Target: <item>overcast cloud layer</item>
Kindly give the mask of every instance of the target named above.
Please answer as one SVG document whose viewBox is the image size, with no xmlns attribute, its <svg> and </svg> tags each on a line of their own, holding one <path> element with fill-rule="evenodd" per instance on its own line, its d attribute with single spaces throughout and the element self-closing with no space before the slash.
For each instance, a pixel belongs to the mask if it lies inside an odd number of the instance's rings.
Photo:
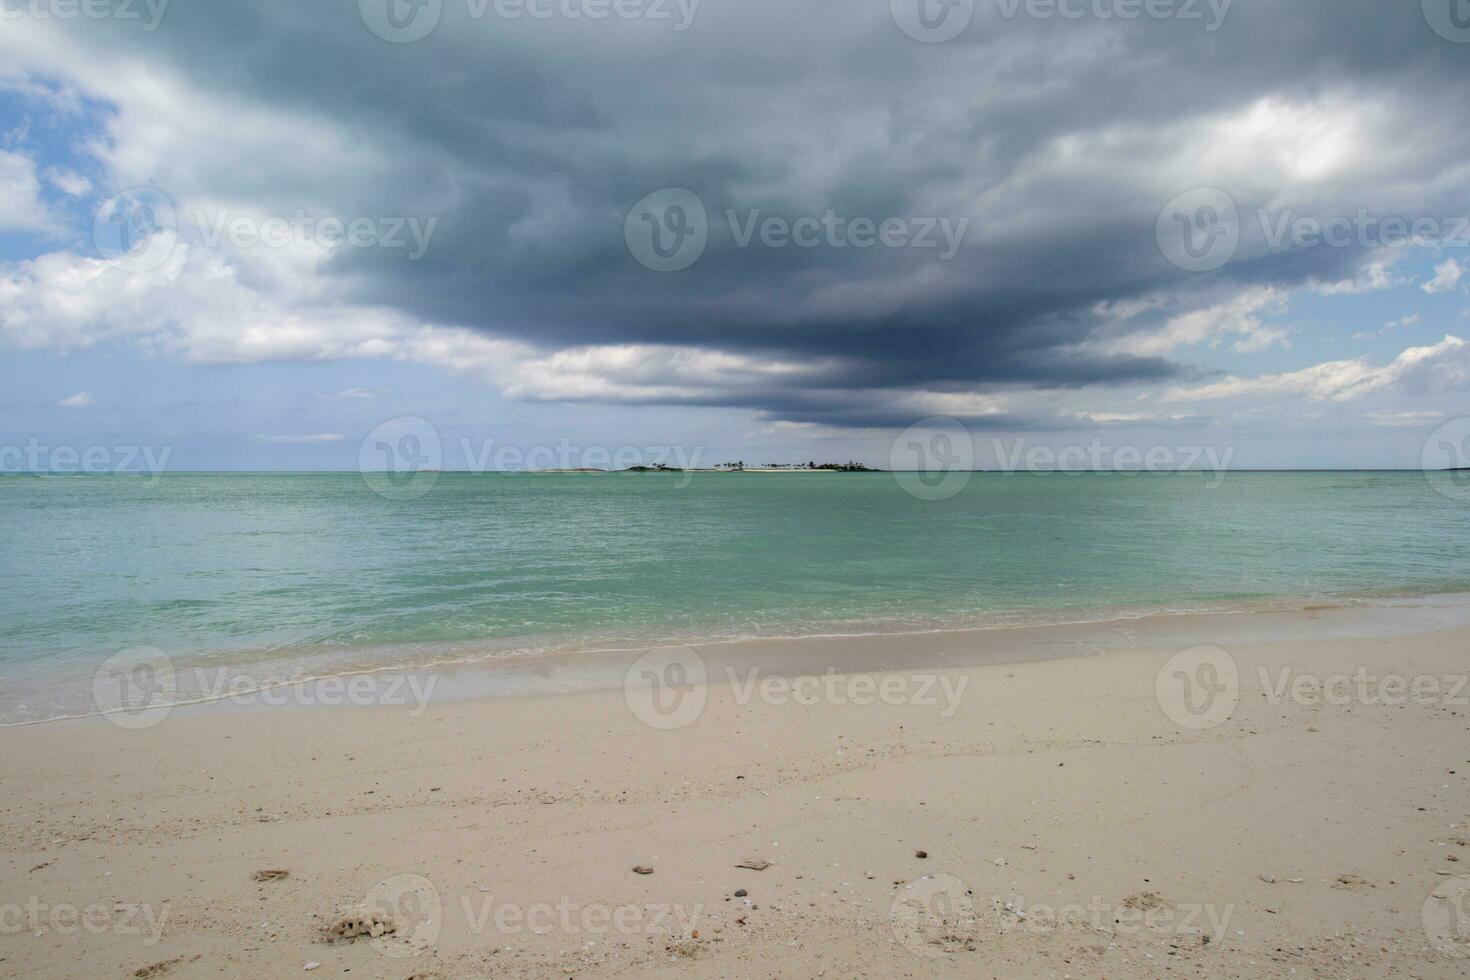
<svg viewBox="0 0 1470 980">
<path fill-rule="evenodd" d="M 599 21 L 577 0 L 542 1 L 543 20 L 464 0 L 302 0 L 136 2 L 137 19 L 61 19 L 11 1 L 0 28 L 0 83 L 27 120 L 0 145 L 0 229 L 16 244 L 0 267 L 0 345 L 68 352 L 121 342 L 163 357 L 215 364 L 372 358 L 419 362 L 478 378 L 513 400 L 736 407 L 767 421 L 834 427 L 900 427 L 934 414 L 989 427 L 1045 428 L 1347 411 L 1384 425 L 1459 415 L 1470 359 L 1463 344 L 1468 231 L 1453 219 L 1470 211 L 1470 48 L 1428 0 L 1242 0 L 1159 5 L 1190 16 L 1099 16 L 1148 7 L 1123 0 L 1063 3 L 1080 17 L 1033 16 L 1025 3 L 978 0 L 956 37 L 932 44 L 912 37 L 920 0 L 630 0 Z M 1368 296 L 1398 287 L 1433 307 L 1393 310 L 1409 327 L 1391 353 L 1347 343 L 1302 362 L 1292 312 L 1315 297 Z M 115 207 L 172 207 L 157 260 L 129 264 L 93 232 L 96 209 L 107 237 L 109 197 L 137 187 Z M 315 232 L 268 247 L 226 229 L 300 215 Z M 324 218 L 365 220 L 403 243 L 341 244 L 319 233 Z M 1428 241 L 1385 248 L 1383 218 L 1444 220 Z M 1279 221 L 1351 219 L 1341 242 L 1293 241 Z M 1240 239 L 1225 256 L 1178 251 L 1171 200 L 1203 252 L 1220 226 Z M 922 0 L 930 21 L 950 31 L 970 7 Z M 1377 312 L 1339 325 L 1344 337 L 1385 327 Z M 1223 201 L 1239 220 L 1210 225 Z"/>
</svg>

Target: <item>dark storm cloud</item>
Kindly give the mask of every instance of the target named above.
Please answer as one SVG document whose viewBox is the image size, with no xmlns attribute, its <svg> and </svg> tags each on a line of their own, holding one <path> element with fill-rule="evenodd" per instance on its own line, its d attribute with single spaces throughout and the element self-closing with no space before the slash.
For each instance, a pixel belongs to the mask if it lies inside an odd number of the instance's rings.
<svg viewBox="0 0 1470 980">
<path fill-rule="evenodd" d="M 301 196 L 351 214 L 438 216 L 432 249 L 416 263 L 384 250 L 345 250 L 332 269 L 359 300 L 549 348 L 622 343 L 692 346 L 782 360 L 836 359 L 800 396 L 773 384 L 708 395 L 704 403 L 745 405 L 785 419 L 857 426 L 897 420 L 883 393 L 899 389 L 974 391 L 1152 382 L 1190 370 L 1162 358 L 1100 352 L 1082 345 L 1097 325 L 1093 305 L 1165 294 L 1176 311 L 1241 286 L 1348 280 L 1371 254 L 1359 248 L 1265 249 L 1248 230 L 1239 259 L 1211 273 L 1187 273 L 1165 261 L 1154 232 L 1164 202 L 1210 180 L 1192 155 L 1216 121 L 1260 103 L 1387 105 L 1346 165 L 1288 186 L 1235 170 L 1230 191 L 1245 223 L 1286 196 L 1321 214 L 1397 208 L 1428 214 L 1464 211 L 1466 137 L 1461 119 L 1470 89 L 1470 48 L 1437 36 L 1416 4 L 1366 0 L 1237 0 L 1216 32 L 1195 21 L 1007 18 L 994 0 L 978 0 L 973 23 L 949 43 L 920 44 L 897 29 L 886 0 L 703 0 L 685 32 L 659 21 L 517 20 L 469 18 L 465 0 L 445 0 L 438 28 L 417 43 L 389 44 L 365 28 L 356 1 L 243 3 L 178 2 L 158 33 L 110 37 L 190 76 L 204 91 L 281 106 L 351 132 L 387 164 L 326 174 L 281 173 L 268 161 L 236 161 L 198 179 L 284 208 Z M 948 262 L 937 248 L 741 246 L 724 212 L 782 218 L 969 219 L 962 245 Z M 689 269 L 661 274 L 639 264 L 624 238 L 624 221 L 636 201 L 666 186 L 693 190 L 708 213 L 709 245 Z"/>
</svg>

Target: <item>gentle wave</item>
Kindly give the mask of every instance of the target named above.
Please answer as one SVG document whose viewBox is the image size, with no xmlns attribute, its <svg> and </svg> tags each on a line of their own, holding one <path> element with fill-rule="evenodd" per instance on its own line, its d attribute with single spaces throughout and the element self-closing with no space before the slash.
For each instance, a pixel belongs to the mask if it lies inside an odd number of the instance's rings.
<svg viewBox="0 0 1470 980">
<path fill-rule="evenodd" d="M 174 709 L 247 699 L 274 691 L 352 677 L 408 673 L 533 662 L 542 658 L 570 658 L 573 667 L 600 658 L 680 647 L 711 648 L 761 642 L 861 640 L 871 638 L 889 638 L 896 642 L 919 636 L 1000 631 L 1022 634 L 1026 631 L 1202 617 L 1225 617 L 1370 608 L 1403 610 L 1420 602 L 1461 611 L 1470 619 L 1470 591 L 1448 593 L 1424 593 L 1383 590 L 1334 597 L 1331 601 L 1280 598 L 1243 605 L 1203 604 L 1186 608 L 1158 607 L 1121 610 L 1092 610 L 1088 615 L 1035 617 L 1019 621 L 967 621 L 921 628 L 855 629 L 822 632 L 813 630 L 769 631 L 732 636 L 682 636 L 618 645 L 599 645 L 591 641 L 551 640 L 489 652 L 479 648 L 448 655 L 427 655 L 418 648 L 354 650 L 353 656 L 376 662 L 334 671 L 311 672 L 304 661 L 278 650 L 265 660 L 243 654 L 237 664 L 248 664 L 273 678 L 254 687 L 234 688 L 225 693 L 150 702 L 153 709 Z M 102 717 L 115 712 L 93 709 L 16 721 L 0 720 L 0 729 Z M 179 671 L 229 669 L 219 661 L 192 662 L 174 659 Z"/>
</svg>

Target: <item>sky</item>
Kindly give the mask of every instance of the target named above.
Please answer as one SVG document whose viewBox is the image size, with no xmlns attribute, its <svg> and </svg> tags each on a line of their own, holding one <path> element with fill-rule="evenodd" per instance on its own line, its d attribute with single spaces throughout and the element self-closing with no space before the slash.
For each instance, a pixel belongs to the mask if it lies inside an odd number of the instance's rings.
<svg viewBox="0 0 1470 980">
<path fill-rule="evenodd" d="M 0 470 L 66 468 L 69 452 L 113 465 L 144 447 L 176 469 L 352 469 L 408 432 L 450 469 L 641 462 L 857 460 L 900 467 L 915 432 L 957 434 L 969 463 L 988 468 L 1023 447 L 1229 451 L 1236 468 L 1470 466 L 1470 5 L 1463 0 L 318 0 L 0 0 Z"/>
</svg>

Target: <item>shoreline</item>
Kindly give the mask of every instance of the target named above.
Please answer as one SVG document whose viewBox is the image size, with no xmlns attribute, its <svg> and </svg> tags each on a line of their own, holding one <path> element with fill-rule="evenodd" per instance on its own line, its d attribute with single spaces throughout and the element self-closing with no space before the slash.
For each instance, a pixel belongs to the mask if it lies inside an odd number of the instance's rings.
<svg viewBox="0 0 1470 980">
<path fill-rule="evenodd" d="M 1159 687 L 1180 674 L 1177 628 L 1047 638 L 1056 657 L 1010 662 L 990 631 L 937 667 L 919 666 L 911 650 L 859 651 L 842 639 L 809 644 L 871 669 L 844 676 L 837 691 L 721 679 L 724 666 L 775 664 L 779 657 L 709 657 L 710 683 L 693 715 L 655 711 L 636 689 L 591 689 L 492 697 L 434 697 L 425 707 L 378 705 L 346 710 L 186 710 L 131 731 L 94 717 L 0 733 L 0 784 L 8 789 L 0 835 L 0 959 L 7 973 L 32 975 L 297 976 L 310 963 L 356 976 L 608 976 L 845 975 L 1301 976 L 1341 971 L 1459 977 L 1470 947 L 1434 924 L 1438 890 L 1470 881 L 1470 769 L 1465 744 L 1469 628 L 1373 610 L 1334 609 L 1193 621 L 1227 655 L 1240 687 L 1227 715 L 1181 715 Z M 320 942 L 323 927 L 367 902 L 398 910 L 394 933 L 337 944 Z M 1407 680 L 1403 695 L 1337 698 L 1334 678 L 1360 675 Z M 26 907 L 97 909 L 99 927 L 63 930 L 72 919 L 24 919 Z M 1411 694 L 1422 678 L 1440 680 L 1431 698 Z M 762 872 L 735 867 L 750 858 L 773 862 Z M 1328 682 L 1305 697 L 1296 678 Z"/>
<path fill-rule="evenodd" d="M 1470 592 L 1339 596 L 1332 601 L 1280 598 L 1252 604 L 1206 609 L 1115 608 L 1056 612 L 1061 617 L 1019 622 L 961 623 L 914 629 L 780 633 L 768 636 L 680 637 L 612 646 L 599 644 L 484 652 L 485 644 L 465 644 L 439 654 L 414 646 L 393 647 L 394 662 L 374 666 L 355 662 L 336 669 L 301 670 L 299 659 L 198 661 L 164 656 L 162 661 L 181 681 L 196 680 L 191 696 L 150 701 L 180 712 L 243 701 L 273 707 L 320 706 L 324 699 L 309 692 L 285 699 L 262 697 L 278 690 L 305 688 L 359 678 L 410 678 L 422 684 L 431 679 L 436 696 L 460 700 L 615 689 L 621 685 L 626 662 L 656 649 L 691 649 L 710 662 L 711 669 L 755 668 L 776 675 L 834 671 L 847 674 L 888 667 L 969 667 L 1101 654 L 1145 641 L 1153 645 L 1189 646 L 1192 638 L 1238 639 L 1261 635 L 1261 624 L 1271 623 L 1279 634 L 1308 639 L 1346 628 L 1362 636 L 1423 633 L 1426 615 L 1440 627 L 1470 623 Z M 0 731 L 95 718 L 107 713 L 93 704 L 82 710 L 43 718 L 0 721 Z M 406 650 L 418 655 L 417 663 L 400 656 Z M 365 653 L 382 655 L 381 648 L 369 648 Z M 507 645 L 525 644 L 520 637 Z"/>
</svg>

